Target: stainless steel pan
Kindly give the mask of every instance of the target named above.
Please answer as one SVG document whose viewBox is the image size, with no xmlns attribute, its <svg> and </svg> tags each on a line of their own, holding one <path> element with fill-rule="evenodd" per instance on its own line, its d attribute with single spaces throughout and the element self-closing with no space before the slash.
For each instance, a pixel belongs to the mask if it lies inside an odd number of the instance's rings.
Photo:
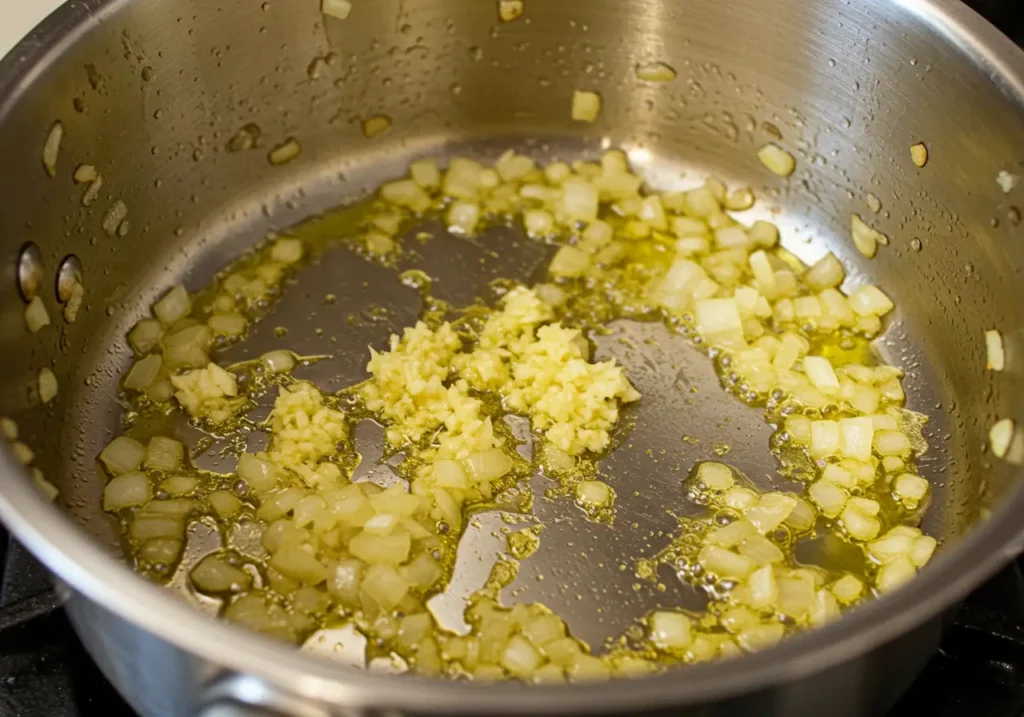
<svg viewBox="0 0 1024 717">
<path fill-rule="evenodd" d="M 110 679 L 143 715 L 259 714 L 334 715 L 690 712 L 694 714 L 862 714 L 882 710 L 909 684 L 937 644 L 943 613 L 1024 546 L 1019 470 L 986 453 L 986 432 L 996 418 L 1021 416 L 1021 346 L 1022 188 L 1003 193 L 996 175 L 1020 173 L 1024 156 L 1024 54 L 955 0 L 773 1 L 676 0 L 528 2 L 524 22 L 498 24 L 495 2 L 392 0 L 357 1 L 349 21 L 324 20 L 311 0 L 71 0 L 0 63 L 0 236 L 5 272 L 0 282 L 0 414 L 16 418 L 40 468 L 62 489 L 57 508 L 46 504 L 9 453 L 0 453 L 0 517 L 54 571 L 79 634 Z M 933 415 L 924 469 L 938 489 L 926 529 L 943 540 L 941 555 L 911 585 L 831 625 L 760 654 L 640 681 L 540 689 L 462 684 L 365 674 L 225 626 L 133 573 L 120 561 L 115 525 L 101 512 L 94 456 L 120 425 L 115 386 L 128 360 L 122 337 L 164 288 L 179 279 L 197 287 L 257 237 L 369 190 L 420 154 L 491 154 L 512 144 L 540 155 L 593 154 L 605 141 L 625 147 L 652 180 L 703 171 L 755 187 L 781 215 L 791 250 L 809 259 L 830 248 L 859 274 L 885 286 L 900 307 L 880 346 L 890 359 L 908 370 L 909 405 Z M 273 326 L 290 325 L 289 347 L 301 353 L 325 353 L 314 328 L 320 323 L 345 347 L 306 374 L 330 388 L 361 378 L 364 346 L 409 322 L 418 305 L 364 263 L 337 252 L 309 271 L 247 346 L 252 353 L 274 343 Z M 732 461 L 764 481 L 773 472 L 762 456 L 766 428 L 716 392 L 695 407 L 677 405 L 657 372 L 635 376 L 648 399 L 638 422 L 635 450 L 618 452 L 605 469 L 640 493 L 621 508 L 648 531 L 658 529 L 661 504 L 678 498 L 678 479 L 653 468 L 642 447 L 678 444 L 683 431 L 711 441 L 713 424 L 731 419 Z M 577 522 L 560 539 L 550 530 L 530 570 L 557 571 L 566 592 L 531 586 L 529 595 L 561 611 L 582 638 L 614 632 L 616 617 L 596 612 L 629 583 L 606 567 L 635 552 L 637 537 Z M 527 276 L 543 258 L 525 242 L 482 265 L 467 247 L 440 238 L 421 257 L 444 297 L 464 302 L 491 275 Z M 57 316 L 57 274 L 69 255 L 81 262 L 87 296 L 79 321 L 33 335 L 26 333 L 18 278 L 39 278 L 40 294 Z M 844 238 L 849 216 L 871 192 L 884 204 L 877 223 L 894 241 L 870 263 Z M 778 133 L 799 153 L 801 170 L 791 180 L 767 182 L 753 155 L 757 146 Z M 585 127 L 569 122 L 569 98 L 576 87 L 599 90 L 606 100 L 601 122 Z M 69 174 L 79 162 L 100 166 L 107 183 L 99 201 L 85 209 Z M 1001 328 L 1009 348 L 1006 373 L 985 373 L 983 330 Z M 57 118 L 66 127 L 57 178 L 47 178 L 39 158 L 48 129 Z M 680 358 L 694 382 L 715 382 L 710 370 L 667 335 L 658 335 L 658 352 Z M 664 60 L 680 71 L 674 83 L 654 87 L 634 81 L 634 66 Z M 266 163 L 266 149 L 288 137 L 301 139 L 302 156 L 282 168 Z M 40 407 L 34 378 L 44 364 L 55 370 L 61 389 L 53 403 Z M 101 228 L 105 211 L 118 199 L 128 206 L 130 230 L 110 237 Z M 263 148 L 230 153 L 230 138 L 249 122 L 262 128 Z M 387 319 L 340 329 L 344 317 L 376 302 L 393 307 Z M 360 133 L 362 118 L 390 115 L 394 129 L 371 142 Z M 921 171 L 908 162 L 908 147 L 926 140 L 932 157 Z M 339 296 L 335 314 L 313 300 L 328 290 Z M 679 448 L 680 461 L 703 457 Z"/>
</svg>

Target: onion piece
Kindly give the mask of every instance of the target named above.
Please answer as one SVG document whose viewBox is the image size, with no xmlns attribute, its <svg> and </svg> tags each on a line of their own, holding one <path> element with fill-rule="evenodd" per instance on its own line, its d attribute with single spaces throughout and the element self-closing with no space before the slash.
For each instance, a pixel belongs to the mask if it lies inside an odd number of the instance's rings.
<svg viewBox="0 0 1024 717">
<path fill-rule="evenodd" d="M 302 148 L 298 141 L 293 138 L 287 138 L 285 141 L 271 149 L 268 155 L 268 161 L 273 166 L 279 166 L 287 163 L 295 159 L 301 154 Z"/>
<path fill-rule="evenodd" d="M 877 589 L 882 593 L 889 592 L 898 588 L 913 578 L 916 574 L 916 569 L 908 556 L 901 555 L 882 566 L 879 570 L 875 582 Z"/>
<path fill-rule="evenodd" d="M 910 147 L 910 155 L 913 162 L 917 167 L 922 168 L 924 167 L 928 160 L 928 152 L 925 143 L 916 143 Z"/>
<path fill-rule="evenodd" d="M 276 350 L 264 354 L 260 357 L 260 361 L 266 369 L 272 373 L 282 373 L 291 371 L 296 365 L 295 355 L 291 352 L 286 350 Z"/>
<path fill-rule="evenodd" d="M 509 473 L 513 466 L 512 460 L 500 449 L 494 448 L 486 451 L 482 451 L 471 454 L 463 462 L 470 476 L 478 483 L 492 481 L 502 477 Z"/>
<path fill-rule="evenodd" d="M 595 91 L 575 90 L 573 95 L 571 116 L 574 121 L 593 123 L 599 116 L 601 111 L 602 103 L 601 96 Z"/>
<path fill-rule="evenodd" d="M 146 318 L 139 321 L 132 329 L 128 336 L 128 340 L 137 353 L 143 355 L 148 353 L 158 346 L 163 337 L 164 330 L 162 325 L 158 320 Z"/>
<path fill-rule="evenodd" d="M 51 320 L 49 314 L 41 297 L 37 295 L 30 301 L 25 310 L 25 323 L 30 333 L 36 333 L 46 326 L 51 325 Z"/>
<path fill-rule="evenodd" d="M 64 132 L 63 124 L 58 119 L 51 127 L 46 138 L 42 152 L 42 161 L 47 174 L 51 177 L 55 177 L 59 153 Z"/>
<path fill-rule="evenodd" d="M 178 441 L 166 437 L 156 436 L 150 440 L 147 448 L 145 462 L 147 467 L 167 472 L 173 471 L 181 466 L 184 459 L 185 449 L 184 445 Z"/>
<path fill-rule="evenodd" d="M 498 5 L 498 14 L 502 22 L 511 22 L 520 17 L 524 11 L 524 5 L 523 0 L 499 0 Z"/>
<path fill-rule="evenodd" d="M 377 115 L 364 120 L 362 124 L 362 131 L 365 138 L 372 139 L 377 137 L 387 132 L 392 127 L 392 121 L 387 115 Z"/>
<path fill-rule="evenodd" d="M 210 555 L 199 562 L 189 573 L 190 580 L 201 592 L 213 594 L 231 592 L 237 592 L 247 589 L 253 578 L 248 572 L 232 565 L 216 555 Z"/>
<path fill-rule="evenodd" d="M 154 316 L 164 325 L 169 325 L 189 315 L 192 309 L 192 300 L 184 286 L 177 285 L 171 289 L 158 301 L 154 304 L 153 309 Z"/>
<path fill-rule="evenodd" d="M 989 330 L 985 332 L 985 336 L 987 359 L 987 368 L 996 371 L 1002 371 L 1005 367 L 1005 361 L 1004 344 L 1002 334 L 996 330 Z"/>
<path fill-rule="evenodd" d="M 674 80 L 677 76 L 677 72 L 670 66 L 662 62 L 657 61 L 653 62 L 638 64 L 635 69 L 635 73 L 638 79 L 648 82 L 668 82 Z"/>
<path fill-rule="evenodd" d="M 52 370 L 47 367 L 43 367 L 39 372 L 37 382 L 37 386 L 40 400 L 43 404 L 47 404 L 55 398 L 58 392 L 58 383 L 55 375 Z"/>
<path fill-rule="evenodd" d="M 1009 451 L 1012 442 L 1015 436 L 1015 422 L 1011 419 L 1005 418 L 996 422 L 991 428 L 989 432 L 989 442 L 993 454 L 1000 458 L 1005 458 Z"/>
<path fill-rule="evenodd" d="M 614 499 L 614 494 L 611 488 L 606 484 L 600 481 L 594 480 L 586 480 L 580 482 L 576 488 L 576 498 L 578 503 L 585 508 L 598 509 L 609 507 L 612 503 Z"/>
<path fill-rule="evenodd" d="M 674 652 L 686 650 L 692 642 L 690 618 L 684 614 L 676 611 L 660 610 L 652 613 L 648 619 L 648 635 L 654 645 L 663 650 Z"/>
<path fill-rule="evenodd" d="M 876 255 L 878 245 L 888 245 L 889 241 L 887 236 L 876 230 L 865 223 L 857 213 L 851 214 L 851 233 L 854 244 L 860 253 L 870 259 Z"/>
<path fill-rule="evenodd" d="M 772 172 L 781 177 L 788 177 L 794 173 L 796 165 L 795 158 L 790 153 L 773 143 L 765 144 L 758 152 L 757 155 L 761 162 Z"/>
<path fill-rule="evenodd" d="M 105 486 L 103 505 L 105 511 L 113 512 L 128 507 L 143 505 L 152 499 L 152 490 L 147 476 L 143 473 L 133 471 L 115 477 Z"/>
<path fill-rule="evenodd" d="M 368 567 L 361 583 L 361 592 L 381 608 L 385 610 L 391 610 L 400 603 L 409 590 L 409 586 L 397 571 L 391 565 L 376 564 Z"/>
<path fill-rule="evenodd" d="M 223 519 L 230 518 L 238 514 L 241 509 L 242 505 L 241 501 L 234 494 L 227 490 L 218 490 L 209 494 L 208 499 L 216 514 Z"/>
<path fill-rule="evenodd" d="M 321 12 L 325 15 L 341 20 L 347 19 L 351 12 L 352 6 L 351 0 L 321 0 Z"/>
</svg>

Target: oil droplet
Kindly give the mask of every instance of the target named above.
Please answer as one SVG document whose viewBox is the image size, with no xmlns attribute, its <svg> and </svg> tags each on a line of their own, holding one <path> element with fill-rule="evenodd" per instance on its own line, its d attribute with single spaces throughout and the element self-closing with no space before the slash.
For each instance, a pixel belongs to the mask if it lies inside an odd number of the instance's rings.
<svg viewBox="0 0 1024 717">
<path fill-rule="evenodd" d="M 713 445 L 713 452 L 720 457 L 724 456 L 730 451 L 730 447 L 727 443 L 721 442 L 715 442 Z"/>
</svg>

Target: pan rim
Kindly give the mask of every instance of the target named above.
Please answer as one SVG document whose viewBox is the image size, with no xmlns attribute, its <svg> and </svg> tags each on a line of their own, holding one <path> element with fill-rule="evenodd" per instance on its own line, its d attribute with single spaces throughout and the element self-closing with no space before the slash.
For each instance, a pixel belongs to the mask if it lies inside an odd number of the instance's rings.
<svg viewBox="0 0 1024 717">
<path fill-rule="evenodd" d="M 498 706 L 506 713 L 564 710 L 598 712 L 627 709 L 691 705 L 753 691 L 817 673 L 862 654 L 942 613 L 1024 549 L 1024 526 L 1015 518 L 1024 507 L 1024 485 L 1015 489 L 988 521 L 940 556 L 905 588 L 859 609 L 828 627 L 800 634 L 771 649 L 728 662 L 702 665 L 652 678 L 572 686 L 527 687 L 511 684 L 446 683 L 417 677 L 397 679 L 337 666 L 205 615 L 161 587 L 152 584 L 81 535 L 77 526 L 40 496 L 9 451 L 0 451 L 0 472 L 5 487 L 0 497 L 0 518 L 23 544 L 75 591 L 119 617 L 181 649 L 246 675 L 253 675 L 275 689 L 315 701 L 352 708 L 402 709 L 460 715 Z M 0 125 L 28 86 L 71 45 L 105 19 L 130 4 L 133 0 L 72 0 L 54 12 L 0 63 Z M 953 0 L 891 0 L 951 40 L 970 61 L 989 68 L 993 79 L 1019 104 L 1024 107 L 1024 53 L 968 7 Z"/>
</svg>

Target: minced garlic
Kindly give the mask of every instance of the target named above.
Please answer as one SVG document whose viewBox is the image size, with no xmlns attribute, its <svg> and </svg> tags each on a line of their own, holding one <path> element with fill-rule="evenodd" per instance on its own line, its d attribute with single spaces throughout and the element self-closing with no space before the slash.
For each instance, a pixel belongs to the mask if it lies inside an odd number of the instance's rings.
<svg viewBox="0 0 1024 717">
<path fill-rule="evenodd" d="M 323 459 L 338 453 L 338 445 L 348 437 L 348 430 L 343 413 L 326 405 L 323 394 L 312 383 L 300 382 L 291 387 L 282 387 L 271 414 L 270 422 L 273 438 L 268 454 L 269 460 L 278 466 L 298 473 L 307 484 L 312 486 L 335 483 L 341 478 L 340 468 L 333 464 L 319 462 Z"/>
<path fill-rule="evenodd" d="M 238 389 L 235 375 L 211 362 L 206 368 L 187 371 L 170 379 L 173 385 L 177 390 L 174 395 L 183 408 L 196 418 L 203 418 L 218 422 L 226 421 L 244 404 L 244 398 L 238 397 Z"/>
<path fill-rule="evenodd" d="M 419 441 L 425 434 L 441 425 L 450 412 L 447 396 L 448 390 L 443 383 L 448 379 L 452 359 L 461 343 L 451 326 L 445 323 L 435 331 L 422 322 L 405 331 L 402 337 L 392 335 L 389 351 L 380 354 L 371 349 L 371 359 L 366 369 L 374 376 L 360 391 L 370 411 L 379 412 L 392 424 L 387 431 L 387 441 L 394 446 Z"/>
</svg>

